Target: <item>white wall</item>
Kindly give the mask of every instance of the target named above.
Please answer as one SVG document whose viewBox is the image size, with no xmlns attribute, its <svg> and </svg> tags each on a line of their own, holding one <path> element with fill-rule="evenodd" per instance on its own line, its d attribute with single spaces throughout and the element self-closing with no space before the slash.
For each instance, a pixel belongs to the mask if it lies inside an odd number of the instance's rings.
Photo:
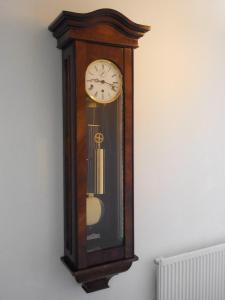
<svg viewBox="0 0 225 300">
<path fill-rule="evenodd" d="M 74 299 L 113 300 L 155 300 L 153 259 L 158 256 L 174 254 L 225 241 L 225 17 L 225 0 L 166 0 L 110 1 L 30 0 L 0 0 L 0 138 L 0 238 L 0 300 L 70 300 Z M 85 12 L 107 6 L 119 10 L 136 22 L 152 25 L 152 32 L 147 34 L 140 42 L 140 48 L 135 51 L 135 185 L 136 251 L 140 258 L 129 271 L 113 278 L 110 283 L 112 288 L 87 296 L 59 260 L 63 252 L 62 152 L 61 53 L 56 48 L 56 41 L 47 30 L 49 23 L 63 10 Z"/>
</svg>

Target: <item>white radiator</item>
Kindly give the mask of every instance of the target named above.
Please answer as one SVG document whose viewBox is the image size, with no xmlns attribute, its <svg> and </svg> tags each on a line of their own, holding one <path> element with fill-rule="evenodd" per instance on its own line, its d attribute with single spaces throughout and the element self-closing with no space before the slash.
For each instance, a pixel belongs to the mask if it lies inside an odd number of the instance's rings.
<svg viewBox="0 0 225 300">
<path fill-rule="evenodd" d="M 157 300 L 225 300 L 225 244 L 215 246 L 167 258 L 160 258 L 155 260 L 157 267 Z"/>
</svg>

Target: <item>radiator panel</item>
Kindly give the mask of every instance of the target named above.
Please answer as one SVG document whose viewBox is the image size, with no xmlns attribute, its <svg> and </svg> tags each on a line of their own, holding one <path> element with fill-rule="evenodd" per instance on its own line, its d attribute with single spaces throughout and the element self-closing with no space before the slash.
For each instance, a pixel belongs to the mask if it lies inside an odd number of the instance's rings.
<svg viewBox="0 0 225 300">
<path fill-rule="evenodd" d="M 157 268 L 157 300 L 225 300 L 225 244 L 216 246 L 168 258 L 161 258 L 156 260 Z"/>
</svg>

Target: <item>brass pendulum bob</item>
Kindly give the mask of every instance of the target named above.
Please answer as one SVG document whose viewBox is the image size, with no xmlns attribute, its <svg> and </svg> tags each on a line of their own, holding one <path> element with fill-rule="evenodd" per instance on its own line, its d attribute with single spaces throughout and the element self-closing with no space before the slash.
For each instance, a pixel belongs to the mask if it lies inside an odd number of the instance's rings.
<svg viewBox="0 0 225 300">
<path fill-rule="evenodd" d="M 102 208 L 103 204 L 101 200 L 99 198 L 95 197 L 93 193 L 89 193 L 87 194 L 86 203 L 87 207 L 86 216 L 86 222 L 88 226 L 94 225 L 98 223 L 99 222 L 102 215 Z"/>
</svg>

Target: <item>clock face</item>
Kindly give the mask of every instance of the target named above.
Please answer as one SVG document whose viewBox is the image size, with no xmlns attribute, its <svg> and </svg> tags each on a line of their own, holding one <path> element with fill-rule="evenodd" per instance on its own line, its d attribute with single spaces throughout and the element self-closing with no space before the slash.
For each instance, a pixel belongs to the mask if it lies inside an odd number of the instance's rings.
<svg viewBox="0 0 225 300">
<path fill-rule="evenodd" d="M 121 73 L 119 69 L 115 64 L 108 60 L 100 59 L 101 60 L 96 60 L 89 64 L 86 71 L 85 78 L 85 86 L 86 92 L 90 98 L 99 103 L 108 103 L 112 102 L 117 99 L 120 95 L 122 91 L 122 77 Z"/>
</svg>

